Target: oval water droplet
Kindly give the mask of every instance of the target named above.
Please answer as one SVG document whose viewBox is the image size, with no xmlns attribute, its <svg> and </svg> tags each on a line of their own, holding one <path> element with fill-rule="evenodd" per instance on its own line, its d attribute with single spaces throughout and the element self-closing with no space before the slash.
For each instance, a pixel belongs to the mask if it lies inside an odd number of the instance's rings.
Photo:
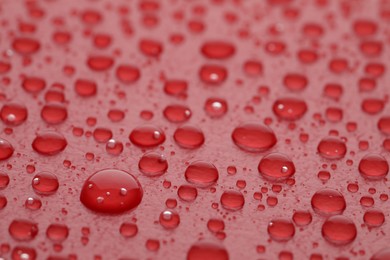
<svg viewBox="0 0 390 260">
<path fill-rule="evenodd" d="M 344 157 L 347 151 L 347 149 L 345 143 L 341 140 L 337 138 L 333 137 L 326 137 L 321 140 L 317 147 L 317 149 L 319 153 L 323 158 L 330 159 L 340 159 Z"/>
<path fill-rule="evenodd" d="M 225 59 L 230 57 L 234 55 L 235 51 L 235 48 L 233 44 L 227 42 L 221 41 L 209 41 L 205 43 L 204 43 L 201 48 L 201 52 L 206 58 L 213 59 Z"/>
<path fill-rule="evenodd" d="M 21 124 L 26 121 L 28 114 L 27 109 L 24 105 L 16 103 L 8 103 L 4 104 L 0 112 L 0 116 L 2 121 L 6 124 L 12 126 L 17 126 Z"/>
<path fill-rule="evenodd" d="M 275 101 L 273 105 L 273 111 L 275 115 L 282 119 L 287 120 L 295 120 L 299 119 L 304 116 L 307 110 L 307 106 L 305 102 L 305 101 L 299 99 L 293 98 L 283 98 Z"/>
<path fill-rule="evenodd" d="M 138 165 L 141 172 L 150 177 L 155 177 L 160 176 L 166 172 L 168 168 L 168 163 L 165 157 L 161 154 L 154 152 L 149 152 L 145 154 L 144 154 L 139 161 Z"/>
<path fill-rule="evenodd" d="M 388 173 L 389 169 L 389 165 L 387 161 L 383 156 L 376 154 L 369 154 L 365 156 L 360 160 L 358 168 L 360 173 L 364 178 L 372 180 L 379 180 L 384 178 Z"/>
<path fill-rule="evenodd" d="M 161 144 L 165 141 L 165 136 L 164 132 L 160 129 L 154 126 L 139 126 L 141 127 L 137 127 L 130 133 L 129 138 L 132 143 L 140 147 L 145 148 L 149 148 L 157 146 Z"/>
<path fill-rule="evenodd" d="M 273 219 L 268 225 L 267 231 L 270 236 L 273 240 L 283 242 L 292 239 L 295 233 L 295 228 L 293 224 L 290 220 L 286 219 Z"/>
<path fill-rule="evenodd" d="M 225 209 L 234 211 L 242 209 L 245 203 L 245 201 L 244 197 L 242 193 L 238 191 L 228 190 L 230 191 L 224 191 L 220 199 L 221 204 Z"/>
<path fill-rule="evenodd" d="M 325 239 L 329 242 L 335 245 L 345 245 L 350 243 L 355 240 L 357 234 L 357 230 L 355 225 L 352 220 L 344 216 L 340 215 L 335 215 L 337 216 L 332 216 L 327 219 L 324 223 L 322 227 L 322 234 Z"/>
<path fill-rule="evenodd" d="M 0 161 L 5 160 L 9 158 L 13 155 L 14 151 L 14 149 L 13 147 L 7 140 L 0 138 Z"/>
<path fill-rule="evenodd" d="M 49 195 L 55 193 L 59 187 L 59 183 L 57 177 L 53 174 L 49 172 L 41 172 L 37 174 L 36 174 L 32 180 L 32 186 L 35 192 L 39 194 L 45 195 Z"/>
<path fill-rule="evenodd" d="M 38 133 L 32 144 L 33 149 L 37 152 L 43 155 L 49 155 L 47 156 L 55 155 L 59 153 L 65 149 L 67 145 L 67 142 L 65 138 L 62 134 L 55 132 L 41 132 L 43 133 Z"/>
<path fill-rule="evenodd" d="M 258 168 L 259 173 L 265 178 L 269 180 L 275 181 L 279 181 L 284 180 L 292 176 L 295 172 L 295 168 L 294 164 L 289 157 L 283 154 L 277 153 L 271 153 L 271 154 L 264 156 L 260 161 Z"/>
<path fill-rule="evenodd" d="M 204 141 L 205 143 L 205 138 L 203 133 L 202 130 L 196 127 L 192 126 L 181 126 L 176 129 L 174 133 L 174 139 L 175 141 L 180 147 L 188 149 L 194 149 L 198 148 L 203 145 Z"/>
<path fill-rule="evenodd" d="M 20 241 L 30 241 L 34 239 L 38 233 L 38 224 L 34 222 L 28 220 L 20 219 L 15 219 L 10 223 L 9 228 L 9 233 L 13 239 Z"/>
<path fill-rule="evenodd" d="M 211 243 L 203 242 L 198 242 L 195 244 L 193 244 L 187 253 L 187 260 L 229 260 L 229 255 L 226 249 L 221 245 Z"/>
<path fill-rule="evenodd" d="M 185 171 L 185 177 L 187 181 L 200 187 L 207 187 L 216 183 L 219 177 L 218 171 L 216 167 L 212 164 L 206 162 L 198 161 L 190 164 Z"/>
<path fill-rule="evenodd" d="M 251 152 L 263 152 L 268 150 L 276 144 L 277 140 L 275 135 L 272 129 L 262 124 L 247 123 L 239 126 L 235 128 L 232 134 L 232 138 L 234 143 L 240 148 L 246 151 Z"/>
<path fill-rule="evenodd" d="M 335 190 L 331 189 L 323 189 L 318 191 L 312 196 L 311 203 L 312 207 L 317 213 L 330 215 L 339 214 L 340 214 L 345 210 L 346 206 L 346 202 L 343 195 L 339 192 Z"/>
</svg>

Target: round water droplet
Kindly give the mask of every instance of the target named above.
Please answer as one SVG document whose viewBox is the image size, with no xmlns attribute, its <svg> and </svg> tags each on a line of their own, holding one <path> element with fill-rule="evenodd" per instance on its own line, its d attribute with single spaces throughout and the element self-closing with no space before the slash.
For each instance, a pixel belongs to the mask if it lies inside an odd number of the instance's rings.
<svg viewBox="0 0 390 260">
<path fill-rule="evenodd" d="M 75 91 L 79 96 L 84 97 L 90 97 L 96 95 L 97 91 L 97 85 L 94 81 L 85 79 L 79 79 L 75 82 L 74 87 Z"/>
<path fill-rule="evenodd" d="M 26 199 L 25 203 L 25 207 L 30 210 L 37 210 L 41 208 L 42 204 L 41 200 L 37 198 L 30 197 Z"/>
<path fill-rule="evenodd" d="M 343 195 L 339 192 L 335 190 L 329 189 L 323 189 L 321 190 L 316 192 L 313 196 L 311 200 L 311 204 L 313 209 L 317 212 L 321 214 L 340 214 L 344 211 L 346 207 L 346 203 Z"/>
<path fill-rule="evenodd" d="M 377 227 L 381 226 L 384 222 L 385 220 L 385 216 L 383 212 L 381 210 L 377 209 L 370 209 L 366 211 L 363 217 L 363 219 L 366 225 L 370 227 Z"/>
<path fill-rule="evenodd" d="M 200 187 L 206 187 L 215 184 L 217 181 L 219 176 L 217 168 L 212 164 L 206 162 L 198 161 L 190 164 L 187 168 L 185 172 L 185 177 L 187 181 Z"/>
<path fill-rule="evenodd" d="M 222 83 L 226 80 L 228 73 L 225 67 L 224 67 L 217 65 L 205 65 L 200 68 L 199 75 L 200 78 L 204 83 L 214 85 L 218 85 Z"/>
<path fill-rule="evenodd" d="M 209 116 L 213 118 L 217 118 L 222 116 L 225 115 L 228 109 L 228 106 L 226 100 L 219 98 L 210 98 L 206 100 L 204 108 L 206 112 L 208 115 Z"/>
<path fill-rule="evenodd" d="M 188 149 L 195 149 L 200 147 L 204 143 L 205 139 L 204 135 L 201 129 L 191 126 L 182 126 L 177 128 L 174 134 L 174 139 L 175 141 L 180 147 Z"/>
<path fill-rule="evenodd" d="M 32 180 L 32 186 L 35 192 L 39 194 L 45 195 L 49 195 L 55 193 L 59 187 L 59 183 L 57 177 L 53 174 L 49 172 L 43 172 L 36 174 Z"/>
<path fill-rule="evenodd" d="M 219 41 L 211 41 L 204 43 L 201 48 L 201 52 L 206 58 L 213 59 L 225 59 L 230 57 L 234 55 L 235 51 L 235 48 L 233 44 L 227 42 Z"/>
<path fill-rule="evenodd" d="M 336 245 L 345 245 L 350 243 L 355 240 L 357 234 L 357 230 L 355 225 L 352 220 L 344 216 L 340 215 L 335 215 L 337 216 L 332 216 L 327 219 L 324 223 L 322 227 L 322 234 L 325 239 L 329 242 Z"/>
<path fill-rule="evenodd" d="M 377 26 L 373 21 L 367 20 L 357 20 L 353 25 L 353 29 L 357 36 L 362 37 L 364 37 L 372 35 L 376 33 L 377 31 Z"/>
<path fill-rule="evenodd" d="M 302 100 L 294 98 L 284 98 L 276 100 L 273 106 L 273 111 L 275 115 L 282 119 L 287 120 L 296 120 L 300 118 L 305 114 L 307 110 L 307 106 L 305 102 Z"/>
<path fill-rule="evenodd" d="M 68 115 L 67 110 L 65 106 L 59 103 L 49 103 L 44 106 L 41 111 L 41 116 L 43 120 L 47 123 L 52 124 L 57 124 L 61 123 L 65 121 Z"/>
<path fill-rule="evenodd" d="M 263 64 L 259 61 L 253 60 L 249 60 L 244 63 L 244 70 L 247 75 L 252 76 L 258 76 L 262 74 L 263 72 Z"/>
<path fill-rule="evenodd" d="M 186 81 L 182 80 L 167 80 L 164 85 L 164 92 L 169 95 L 183 98 L 186 97 L 188 87 L 188 83 Z"/>
<path fill-rule="evenodd" d="M 168 163 L 165 157 L 161 154 L 154 152 L 149 152 L 145 154 L 144 154 L 140 160 L 138 166 L 141 172 L 148 176 L 153 177 L 161 176 L 163 174 L 167 171 L 168 167 Z"/>
<path fill-rule="evenodd" d="M 220 199 L 221 204 L 225 209 L 229 210 L 233 210 L 233 211 L 242 209 L 245 203 L 245 201 L 244 197 L 241 192 L 237 191 L 230 190 L 228 191 L 224 191 Z"/>
<path fill-rule="evenodd" d="M 138 228 L 136 224 L 130 223 L 126 223 L 121 224 L 120 229 L 120 233 L 123 237 L 128 238 L 134 237 L 138 232 Z"/>
<path fill-rule="evenodd" d="M 65 241 L 69 234 L 69 230 L 67 226 L 66 225 L 56 224 L 52 224 L 50 225 L 49 225 L 46 231 L 46 236 L 51 240 L 56 242 L 60 242 Z"/>
<path fill-rule="evenodd" d="M 187 260 L 229 260 L 229 255 L 226 249 L 221 245 L 204 242 L 199 242 L 195 244 L 191 246 L 191 247 L 187 253 Z"/>
<path fill-rule="evenodd" d="M 310 212 L 308 211 L 295 211 L 292 218 L 294 222 L 297 226 L 305 226 L 311 223 L 312 221 L 312 216 Z"/>
<path fill-rule="evenodd" d="M 330 159 L 340 159 L 344 157 L 347 151 L 347 149 L 345 143 L 341 140 L 337 138 L 333 137 L 327 137 L 322 139 L 318 145 L 317 149 L 319 153 L 323 158 Z"/>
<path fill-rule="evenodd" d="M 120 65 L 116 70 L 116 75 L 118 79 L 122 82 L 126 84 L 129 84 L 137 81 L 140 77 L 140 72 L 138 68 L 134 66 L 128 65 Z"/>
<path fill-rule="evenodd" d="M 111 139 L 107 141 L 106 146 L 106 150 L 108 154 L 116 156 L 121 154 L 123 151 L 123 147 L 124 149 L 122 142 L 114 140 L 115 139 Z"/>
<path fill-rule="evenodd" d="M 261 124 L 247 123 L 235 128 L 232 134 L 232 138 L 235 144 L 240 148 L 246 151 L 251 152 L 263 152 L 268 150 L 276 144 L 277 140 L 273 130 L 266 126 Z"/>
<path fill-rule="evenodd" d="M 367 98 L 362 101 L 362 110 L 368 114 L 372 115 L 380 113 L 384 108 L 385 104 L 383 100 L 375 98 Z"/>
<path fill-rule="evenodd" d="M 139 205 L 142 199 L 143 193 L 141 185 L 135 177 L 127 172 L 115 169 L 106 169 L 97 172 L 90 176 L 84 183 L 80 196 L 81 202 L 90 210 L 102 213 L 115 214 L 124 212 L 133 209 Z M 125 195 L 120 191 L 125 188 L 127 191 Z"/>
<path fill-rule="evenodd" d="M 139 126 L 141 127 L 137 127 L 130 133 L 129 138 L 132 143 L 140 147 L 145 148 L 149 148 L 157 146 L 161 144 L 165 141 L 165 136 L 164 132 L 160 129 L 154 126 Z"/>
<path fill-rule="evenodd" d="M 160 214 L 159 221 L 162 226 L 167 229 L 173 229 L 177 227 L 180 223 L 180 216 L 175 211 L 169 210 L 165 210 Z"/>
<path fill-rule="evenodd" d="M 13 239 L 20 241 L 29 241 L 34 239 L 38 233 L 38 227 L 37 223 L 32 222 L 28 220 L 18 219 L 16 219 L 11 222 L 9 226 L 9 233 Z"/>
<path fill-rule="evenodd" d="M 181 123 L 189 120 L 191 116 L 191 111 L 188 107 L 181 105 L 170 105 L 166 107 L 163 112 L 165 118 L 169 121 L 175 123 Z"/>
<path fill-rule="evenodd" d="M 111 130 L 110 129 L 99 127 L 101 128 L 96 128 L 93 133 L 93 136 L 96 141 L 100 143 L 105 143 L 109 141 L 112 137 L 113 135 Z"/>
<path fill-rule="evenodd" d="M 276 241 L 287 241 L 293 238 L 293 237 L 295 233 L 295 228 L 293 224 L 290 220 L 284 219 L 273 219 L 268 225 L 267 231 L 271 238 Z"/>
<path fill-rule="evenodd" d="M 108 69 L 111 68 L 114 63 L 114 61 L 111 57 L 105 56 L 92 56 L 88 58 L 87 63 L 88 67 L 95 71 L 103 71 Z"/>
<path fill-rule="evenodd" d="M 41 133 L 38 133 L 32 144 L 33 149 L 37 152 L 43 155 L 55 155 L 59 153 L 65 149 L 67 145 L 67 142 L 65 138 L 62 134 L 55 132 L 45 132 Z"/>
<path fill-rule="evenodd" d="M 6 124 L 12 126 L 16 126 L 21 124 L 26 121 L 28 114 L 27 109 L 24 105 L 15 103 L 8 103 L 4 104 L 0 112 L 0 116 L 2 121 Z"/>
<path fill-rule="evenodd" d="M 224 221 L 219 219 L 211 219 L 207 222 L 207 226 L 210 231 L 215 233 L 218 232 L 223 231 L 225 227 Z"/>
<path fill-rule="evenodd" d="M 178 188 L 178 192 L 177 192 L 180 199 L 181 199 L 184 201 L 190 202 L 194 201 L 197 197 L 198 193 L 196 188 L 188 185 L 182 185 Z"/>
<path fill-rule="evenodd" d="M 280 181 L 290 177 L 295 173 L 295 167 L 293 162 L 286 155 L 278 153 L 271 153 L 271 154 L 264 156 L 260 161 L 258 168 L 259 173 L 265 178 L 269 180 L 276 181 Z"/>
<path fill-rule="evenodd" d="M 9 158 L 13 155 L 14 151 L 14 149 L 13 147 L 7 140 L 0 138 L 0 161 L 3 160 L 5 160 Z"/>
<path fill-rule="evenodd" d="M 382 179 L 388 174 L 389 169 L 389 165 L 386 159 L 383 157 L 379 155 L 375 154 L 368 154 L 361 159 L 359 163 L 359 171 L 361 175 L 365 178 L 373 180 L 377 180 Z"/>
</svg>

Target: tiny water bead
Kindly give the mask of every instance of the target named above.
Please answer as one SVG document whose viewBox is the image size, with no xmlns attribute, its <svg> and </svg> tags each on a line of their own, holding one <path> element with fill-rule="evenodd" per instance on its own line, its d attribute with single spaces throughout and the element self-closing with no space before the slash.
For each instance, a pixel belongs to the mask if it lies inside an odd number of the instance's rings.
<svg viewBox="0 0 390 260">
<path fill-rule="evenodd" d="M 197 161 L 190 164 L 185 171 L 185 177 L 187 181 L 191 183 L 200 187 L 207 187 L 216 183 L 219 177 L 219 174 L 217 169 L 213 164 L 201 161 Z"/>
<path fill-rule="evenodd" d="M 59 186 L 59 183 L 57 177 L 53 174 L 49 172 L 41 172 L 37 174 L 36 174 L 32 180 L 32 186 L 35 192 L 42 195 L 49 195 L 54 193 L 58 190 Z"/>
<path fill-rule="evenodd" d="M 311 203 L 312 207 L 316 212 L 320 214 L 331 215 L 340 214 L 345 210 L 346 206 L 346 202 L 343 195 L 339 192 L 335 190 L 331 189 L 323 189 L 318 191 L 312 196 Z"/>
<path fill-rule="evenodd" d="M 205 143 L 205 138 L 203 133 L 201 129 L 194 126 L 185 125 L 187 126 L 182 126 L 177 128 L 174 133 L 174 137 L 173 135 L 175 141 L 180 147 L 188 149 L 194 149 L 198 148 L 203 145 L 204 141 Z"/>
<path fill-rule="evenodd" d="M 97 85 L 94 81 L 86 79 L 77 79 L 74 85 L 75 92 L 81 97 L 88 97 L 95 96 L 97 92 Z"/>
<path fill-rule="evenodd" d="M 357 230 L 355 225 L 353 221 L 347 217 L 340 215 L 335 215 L 337 216 L 332 216 L 327 219 L 322 226 L 322 236 L 329 242 L 335 245 L 345 245 L 350 243 L 354 241 L 357 235 Z"/>
<path fill-rule="evenodd" d="M 13 155 L 14 151 L 14 149 L 12 145 L 7 140 L 0 138 L 0 161 L 5 160 L 9 158 Z"/>
<path fill-rule="evenodd" d="M 136 224 L 132 223 L 130 223 L 124 222 L 126 223 L 122 223 L 119 230 L 121 235 L 126 238 L 130 238 L 136 236 L 138 232 L 138 228 Z"/>
<path fill-rule="evenodd" d="M 65 106 L 59 103 L 55 103 L 51 102 L 43 106 L 42 110 L 41 111 L 41 117 L 46 123 L 51 124 L 57 124 L 61 123 L 65 121 L 68 115 L 68 114 L 67 110 Z"/>
<path fill-rule="evenodd" d="M 69 234 L 69 229 L 66 225 L 58 224 L 52 224 L 50 225 L 49 225 L 46 231 L 46 236 L 52 241 L 57 242 L 61 242 L 67 239 L 67 238 Z"/>
<path fill-rule="evenodd" d="M 245 203 L 245 201 L 244 197 L 242 193 L 238 191 L 228 190 L 230 191 L 224 191 L 220 199 L 221 204 L 225 209 L 234 211 L 242 209 Z"/>
<path fill-rule="evenodd" d="M 205 65 L 200 68 L 199 75 L 200 78 L 204 83 L 212 85 L 218 85 L 224 82 L 226 79 L 228 75 L 226 68 L 218 65 Z"/>
<path fill-rule="evenodd" d="M 205 242 L 197 242 L 191 246 L 187 253 L 187 260 L 229 260 L 229 256 L 228 252 L 222 245 L 213 243 Z"/>
<path fill-rule="evenodd" d="M 28 114 L 27 108 L 23 105 L 18 103 L 8 103 L 4 104 L 0 112 L 0 116 L 2 121 L 6 124 L 12 126 L 17 126 L 21 124 L 27 120 Z"/>
<path fill-rule="evenodd" d="M 148 176 L 152 177 L 156 177 L 161 175 L 165 173 L 167 171 L 168 167 L 168 163 L 164 155 L 160 154 L 156 152 L 148 152 L 143 155 L 139 161 L 138 166 L 141 172 Z"/>
<path fill-rule="evenodd" d="M 90 176 L 85 182 L 81 191 L 80 200 L 84 205 L 84 206 L 93 211 L 108 214 L 116 214 L 125 212 L 136 208 L 141 202 L 143 195 L 143 191 L 141 186 L 137 179 L 131 174 L 121 170 L 113 169 L 106 169 L 104 170 L 98 171 Z"/>
<path fill-rule="evenodd" d="M 209 41 L 205 43 L 204 43 L 201 48 L 201 52 L 206 58 L 213 59 L 225 59 L 230 57 L 234 55 L 235 53 L 235 48 L 233 44 L 227 42 L 219 41 Z"/>
<path fill-rule="evenodd" d="M 232 138 L 234 143 L 240 148 L 246 151 L 251 152 L 263 152 L 268 150 L 276 144 L 277 140 L 275 135 L 272 129 L 267 126 L 261 124 L 251 123 L 247 123 L 239 126 L 235 128 L 232 134 Z"/>
<path fill-rule="evenodd" d="M 129 84 L 136 82 L 140 77 L 141 74 L 140 71 L 137 67 L 130 65 L 120 65 L 116 70 L 116 76 L 122 83 Z"/>
<path fill-rule="evenodd" d="M 305 101 L 299 99 L 293 98 L 284 98 L 276 100 L 273 106 L 273 111 L 275 115 L 282 119 L 287 120 L 296 120 L 300 118 L 305 114 L 307 110 L 307 106 L 305 102 Z"/>
<path fill-rule="evenodd" d="M 28 220 L 22 219 L 15 219 L 10 223 L 9 228 L 9 233 L 13 239 L 20 241 L 30 241 L 34 239 L 38 233 L 38 224 L 34 222 Z"/>
<path fill-rule="evenodd" d="M 141 126 L 137 127 L 130 133 L 129 138 L 131 142 L 137 146 L 144 148 L 149 148 L 157 146 L 161 144 L 165 141 L 165 135 L 163 131 L 157 127 L 149 125 L 145 125 L 147 126 Z"/>
<path fill-rule="evenodd" d="M 290 177 L 295 173 L 295 168 L 294 164 L 289 157 L 283 154 L 277 153 L 272 153 L 263 157 L 260 161 L 258 166 L 258 170 L 261 175 L 265 178 L 269 180 L 276 181 L 280 181 Z"/>
<path fill-rule="evenodd" d="M 61 152 L 65 149 L 67 145 L 67 141 L 63 135 L 57 132 L 51 131 L 46 131 L 48 132 L 44 132 L 38 133 L 34 140 L 32 144 L 32 148 L 37 152 L 40 154 L 50 156 L 55 155 Z"/>
<path fill-rule="evenodd" d="M 173 229 L 177 227 L 180 223 L 180 217 L 178 213 L 174 211 L 170 210 L 166 210 L 162 212 L 161 213 L 159 219 L 160 224 L 165 228 L 168 229 Z"/>
<path fill-rule="evenodd" d="M 293 224 L 290 220 L 286 219 L 278 218 L 280 219 L 273 219 L 273 220 L 269 222 L 267 230 L 271 238 L 276 241 L 283 242 L 292 239 L 295 233 L 295 228 Z"/>
<path fill-rule="evenodd" d="M 368 154 L 361 159 L 358 166 L 360 174 L 365 178 L 371 180 L 379 180 L 384 178 L 388 173 L 389 169 L 389 165 L 387 161 L 383 156 L 376 154 Z"/>
<path fill-rule="evenodd" d="M 166 119 L 171 122 L 176 123 L 181 123 L 189 120 L 191 116 L 191 111 L 188 107 L 181 105 L 169 105 L 163 110 L 163 114 Z"/>
<path fill-rule="evenodd" d="M 378 227 L 382 225 L 385 221 L 385 216 L 383 212 L 381 210 L 377 209 L 368 209 L 364 214 L 363 219 L 365 224 L 370 227 Z"/>
<path fill-rule="evenodd" d="M 227 103 L 225 99 L 217 98 L 208 98 L 205 103 L 205 104 L 204 108 L 208 116 L 209 116 L 212 118 L 217 118 L 221 117 L 227 113 L 228 107 Z"/>
<path fill-rule="evenodd" d="M 340 159 L 344 157 L 347 151 L 347 147 L 343 141 L 335 137 L 326 137 L 321 140 L 318 145 L 317 148 L 318 153 L 324 158 L 329 159 Z"/>
</svg>

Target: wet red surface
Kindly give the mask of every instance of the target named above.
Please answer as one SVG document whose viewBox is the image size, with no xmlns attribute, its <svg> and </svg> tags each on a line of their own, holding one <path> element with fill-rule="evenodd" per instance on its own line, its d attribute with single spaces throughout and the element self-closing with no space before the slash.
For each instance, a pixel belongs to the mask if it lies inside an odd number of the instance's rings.
<svg viewBox="0 0 390 260">
<path fill-rule="evenodd" d="M 1 110 L 0 159 L 0 259 L 188 259 L 192 260 L 263 259 L 389 259 L 390 214 L 388 177 L 390 153 L 390 63 L 390 1 L 272 0 L 113 1 L 103 0 L 26 0 L 22 1 L 2 0 L 0 4 L 0 93 Z"/>
</svg>

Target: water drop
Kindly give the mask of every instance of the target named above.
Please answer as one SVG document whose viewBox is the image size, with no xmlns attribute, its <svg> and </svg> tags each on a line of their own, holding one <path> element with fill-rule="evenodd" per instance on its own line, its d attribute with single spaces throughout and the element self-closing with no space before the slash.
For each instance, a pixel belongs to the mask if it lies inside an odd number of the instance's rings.
<svg viewBox="0 0 390 260">
<path fill-rule="evenodd" d="M 155 177 L 160 176 L 166 172 L 168 168 L 168 163 L 165 157 L 161 154 L 154 152 L 148 152 L 143 155 L 139 161 L 138 166 L 141 172 L 150 177 Z"/>
<path fill-rule="evenodd" d="M 47 123 L 52 124 L 57 124 L 61 123 L 65 121 L 68 115 L 67 109 L 64 105 L 57 103 L 49 103 L 45 105 L 44 106 L 41 111 L 41 116 L 43 120 Z"/>
<path fill-rule="evenodd" d="M 197 197 L 198 193 L 196 188 L 188 185 L 181 185 L 178 189 L 177 193 L 178 193 L 179 198 L 183 200 L 184 201 L 190 202 L 194 201 Z"/>
<path fill-rule="evenodd" d="M 278 153 L 271 153 L 271 154 L 264 156 L 260 161 L 258 168 L 259 173 L 265 178 L 269 180 L 276 181 L 280 181 L 290 177 L 295 173 L 295 167 L 293 162 L 286 155 Z"/>
<path fill-rule="evenodd" d="M 49 195 L 55 193 L 59 187 L 59 183 L 57 177 L 53 174 L 49 172 L 41 172 L 37 174 L 33 178 L 32 182 L 32 186 L 35 192 L 39 194 L 45 195 Z"/>
<path fill-rule="evenodd" d="M 133 209 L 139 205 L 142 199 L 143 193 L 141 186 L 137 179 L 132 175 L 124 171 L 115 169 L 105 169 L 92 174 L 84 183 L 80 196 L 81 202 L 90 210 L 102 213 L 115 214 L 121 213 Z M 127 192 L 124 196 L 121 192 L 122 189 L 126 189 Z"/>
<path fill-rule="evenodd" d="M 0 138 L 0 161 L 5 160 L 9 158 L 13 155 L 14 151 L 14 149 L 13 147 L 7 140 Z"/>
<path fill-rule="evenodd" d="M 327 137 L 322 139 L 318 145 L 317 149 L 319 153 L 323 158 L 330 159 L 340 159 L 344 157 L 347 151 L 347 149 L 345 143 L 339 139 L 334 137 Z"/>
<path fill-rule="evenodd" d="M 55 155 L 59 153 L 65 149 L 67 145 L 67 142 L 63 135 L 59 133 L 55 132 L 41 132 L 43 133 L 38 133 L 32 144 L 33 149 L 37 152 L 43 155 Z"/>
<path fill-rule="evenodd" d="M 221 245 L 216 244 L 212 243 L 203 242 L 199 242 L 197 243 L 192 245 L 188 252 L 187 253 L 187 260 L 229 260 L 229 255 L 226 249 Z"/>
<path fill-rule="evenodd" d="M 188 149 L 194 149 L 198 148 L 204 144 L 205 138 L 203 133 L 202 130 L 196 127 L 192 126 L 181 126 L 176 129 L 174 133 L 174 139 L 175 141 L 180 147 Z"/>
<path fill-rule="evenodd" d="M 206 162 L 198 161 L 190 164 L 185 171 L 185 177 L 187 181 L 191 183 L 200 187 L 206 187 L 212 185 L 216 183 L 219 177 L 218 171 L 216 167 L 212 164 Z"/>
<path fill-rule="evenodd" d="M 305 102 L 305 101 L 299 99 L 293 98 L 283 98 L 275 101 L 273 105 L 273 111 L 275 115 L 282 119 L 287 120 L 296 120 L 300 118 L 305 114 L 307 110 L 307 106 Z"/>
<path fill-rule="evenodd" d="M 154 126 L 139 126 L 141 127 L 137 127 L 130 133 L 129 138 L 131 142 L 137 146 L 144 148 L 149 148 L 157 146 L 161 144 L 165 141 L 165 136 L 164 132 L 160 129 Z"/>
<path fill-rule="evenodd" d="M 20 241 L 30 241 L 34 239 L 38 233 L 38 227 L 37 223 L 32 222 L 28 220 L 20 219 L 16 219 L 11 222 L 9 226 L 9 233 L 13 239 Z"/>
<path fill-rule="evenodd" d="M 272 129 L 262 124 L 247 123 L 239 126 L 235 128 L 232 134 L 232 138 L 235 144 L 240 148 L 246 151 L 251 152 L 263 152 L 268 150 L 276 144 L 277 140 L 275 135 Z"/>
<path fill-rule="evenodd" d="M 226 114 L 226 113 L 228 109 L 227 103 L 225 99 L 217 98 L 208 98 L 205 103 L 205 104 L 204 108 L 207 114 L 212 118 L 217 118 L 221 117 Z"/>
<path fill-rule="evenodd" d="M 220 199 L 221 204 L 225 209 L 234 211 L 242 209 L 245 203 L 245 201 L 244 197 L 241 192 L 237 191 L 230 190 L 228 191 L 224 191 Z"/>
<path fill-rule="evenodd" d="M 169 210 L 165 210 L 160 214 L 159 221 L 162 226 L 167 229 L 173 229 L 177 227 L 180 223 L 180 216 L 174 211 Z"/>
<path fill-rule="evenodd" d="M 126 223 L 122 223 L 120 227 L 120 233 L 123 237 L 128 238 L 134 237 L 138 232 L 138 228 L 136 224 L 130 223 L 124 222 Z"/>
<path fill-rule="evenodd" d="M 12 126 L 16 126 L 21 124 L 26 121 L 28 114 L 27 109 L 24 105 L 16 103 L 8 103 L 4 104 L 0 112 L 0 116 L 2 121 L 6 124 Z"/>
<path fill-rule="evenodd" d="M 40 48 L 40 44 L 37 40 L 30 38 L 17 38 L 12 42 L 12 46 L 14 50 L 20 54 L 24 55 L 28 55 L 36 53 Z"/>
<path fill-rule="evenodd" d="M 66 225 L 58 224 L 52 224 L 50 225 L 49 225 L 46 231 L 46 236 L 52 241 L 56 242 L 60 242 L 65 241 L 69 234 L 69 229 Z"/>
<path fill-rule="evenodd" d="M 140 77 L 140 72 L 138 68 L 134 66 L 130 65 L 120 65 L 116 70 L 116 75 L 118 79 L 122 82 L 126 84 L 130 84 L 136 82 Z"/>
<path fill-rule="evenodd" d="M 317 191 L 312 197 L 311 202 L 312 208 L 317 212 L 321 214 L 329 214 L 333 215 L 336 214 L 340 214 L 345 210 L 346 206 L 346 202 L 343 195 L 339 192 L 335 190 L 331 189 L 324 189 Z"/>
<path fill-rule="evenodd" d="M 74 88 L 77 94 L 82 97 L 90 97 L 96 95 L 97 91 L 97 85 L 94 81 L 85 79 L 79 79 L 75 82 L 74 87 Z"/>
<path fill-rule="evenodd" d="M 205 43 L 204 43 L 201 48 L 201 52 L 206 58 L 213 59 L 225 59 L 230 57 L 234 55 L 235 51 L 235 48 L 233 44 L 227 42 L 219 41 L 209 41 Z"/>
<path fill-rule="evenodd" d="M 367 179 L 376 180 L 383 179 L 388 173 L 389 169 L 389 165 L 386 159 L 380 155 L 374 154 L 368 154 L 361 159 L 359 163 L 359 171 L 361 175 Z"/>
<path fill-rule="evenodd" d="M 163 110 L 163 114 L 166 119 L 171 122 L 176 123 L 181 123 L 185 122 L 189 120 L 191 116 L 191 111 L 188 107 L 181 105 L 169 105 Z"/>
<path fill-rule="evenodd" d="M 268 225 L 267 231 L 271 238 L 276 241 L 282 242 L 290 240 L 294 236 L 295 232 L 295 228 L 293 224 L 290 220 L 284 219 L 273 219 Z"/>
<path fill-rule="evenodd" d="M 200 68 L 199 75 L 200 78 L 204 83 L 214 85 L 218 85 L 222 83 L 226 80 L 228 72 L 227 72 L 226 68 L 218 65 L 205 65 Z"/>
<path fill-rule="evenodd" d="M 324 223 L 322 227 L 322 234 L 325 239 L 329 242 L 336 245 L 345 245 L 350 243 L 355 240 L 357 234 L 357 230 L 355 225 L 352 220 L 344 216 L 340 215 L 335 215 L 337 216 L 332 216 L 327 219 Z"/>
<path fill-rule="evenodd" d="M 112 67 L 113 63 L 114 65 L 114 61 L 111 57 L 105 56 L 90 56 L 87 61 L 87 66 L 88 64 L 89 68 L 95 71 L 102 71 L 107 70 Z"/>
</svg>

